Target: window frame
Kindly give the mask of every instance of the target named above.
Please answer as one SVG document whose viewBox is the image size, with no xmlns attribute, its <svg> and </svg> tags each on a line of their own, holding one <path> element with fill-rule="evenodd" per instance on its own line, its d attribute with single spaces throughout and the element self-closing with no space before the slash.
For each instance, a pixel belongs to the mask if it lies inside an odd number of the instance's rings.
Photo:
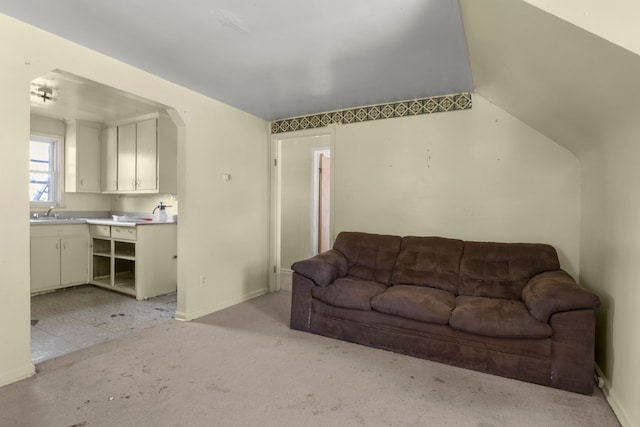
<svg viewBox="0 0 640 427">
<path fill-rule="evenodd" d="M 51 188 L 49 190 L 50 201 L 32 201 L 30 193 L 30 206 L 34 208 L 55 206 L 53 207 L 60 207 L 62 203 L 62 176 L 61 172 L 63 137 L 59 135 L 47 134 L 38 132 L 34 132 L 30 134 L 29 144 L 32 141 L 44 143 L 49 143 L 51 146 L 51 158 L 49 162 L 50 167 L 50 171 L 46 172 L 50 175 Z M 29 148 L 29 186 L 31 183 L 31 173 L 42 173 L 44 172 L 31 169 L 31 148 Z"/>
</svg>

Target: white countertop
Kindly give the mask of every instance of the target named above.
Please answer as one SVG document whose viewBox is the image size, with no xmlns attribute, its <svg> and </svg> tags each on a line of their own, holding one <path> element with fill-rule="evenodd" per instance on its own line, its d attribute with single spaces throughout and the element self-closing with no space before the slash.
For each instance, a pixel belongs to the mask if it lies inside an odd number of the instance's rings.
<svg viewBox="0 0 640 427">
<path fill-rule="evenodd" d="M 133 219 L 128 219 L 120 221 L 113 220 L 112 218 L 58 218 L 54 219 L 30 219 L 30 225 L 44 225 L 85 224 L 106 225 L 113 226 L 134 227 L 140 225 L 157 225 L 174 224 L 178 221 L 172 220 L 161 222 L 157 220 Z"/>
</svg>

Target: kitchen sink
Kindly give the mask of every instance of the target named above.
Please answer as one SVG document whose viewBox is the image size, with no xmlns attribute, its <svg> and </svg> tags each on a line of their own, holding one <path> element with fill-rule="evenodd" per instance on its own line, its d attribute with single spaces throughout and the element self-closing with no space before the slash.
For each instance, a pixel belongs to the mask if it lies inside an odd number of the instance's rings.
<svg viewBox="0 0 640 427">
<path fill-rule="evenodd" d="M 68 218 L 46 217 L 39 217 L 37 218 L 32 218 L 30 219 L 30 223 L 56 223 L 77 222 L 83 222 L 86 220 L 82 218 Z"/>
</svg>

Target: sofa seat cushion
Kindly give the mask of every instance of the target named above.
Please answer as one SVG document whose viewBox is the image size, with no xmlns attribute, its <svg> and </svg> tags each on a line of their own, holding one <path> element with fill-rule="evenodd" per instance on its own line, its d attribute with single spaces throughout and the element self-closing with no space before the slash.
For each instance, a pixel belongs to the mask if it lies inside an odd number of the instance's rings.
<svg viewBox="0 0 640 427">
<path fill-rule="evenodd" d="M 480 297 L 458 296 L 455 301 L 455 305 L 449 322 L 450 326 L 457 330 L 485 336 L 508 338 L 546 338 L 551 336 L 553 331 L 547 323 L 541 322 L 532 317 L 524 303 L 520 301 L 503 299 Z"/>
<path fill-rule="evenodd" d="M 383 313 L 395 315 L 410 319 L 431 323 L 442 324 L 448 324 L 450 316 L 455 304 L 455 296 L 449 292 L 438 289 L 421 286 L 407 285 L 396 285 L 389 288 L 384 292 L 374 297 L 371 302 L 371 306 L 375 310 Z"/>
<path fill-rule="evenodd" d="M 316 286 L 312 288 L 312 293 L 313 297 L 326 303 L 338 307 L 365 310 L 371 310 L 371 299 L 385 291 L 388 288 L 384 285 L 376 282 L 364 280 L 352 277 L 338 278 L 330 285 L 323 287 Z"/>
</svg>

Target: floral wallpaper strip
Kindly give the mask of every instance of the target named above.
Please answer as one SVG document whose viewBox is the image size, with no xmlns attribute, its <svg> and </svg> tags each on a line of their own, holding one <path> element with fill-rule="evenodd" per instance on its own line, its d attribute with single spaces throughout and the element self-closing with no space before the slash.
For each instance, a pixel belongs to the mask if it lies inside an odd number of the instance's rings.
<svg viewBox="0 0 640 427">
<path fill-rule="evenodd" d="M 375 120 L 451 111 L 471 109 L 472 105 L 471 93 L 456 94 L 383 104 L 364 107 L 360 107 L 281 120 L 271 122 L 271 130 L 273 134 L 314 128 L 325 127 L 331 124 L 348 124 Z"/>
</svg>

